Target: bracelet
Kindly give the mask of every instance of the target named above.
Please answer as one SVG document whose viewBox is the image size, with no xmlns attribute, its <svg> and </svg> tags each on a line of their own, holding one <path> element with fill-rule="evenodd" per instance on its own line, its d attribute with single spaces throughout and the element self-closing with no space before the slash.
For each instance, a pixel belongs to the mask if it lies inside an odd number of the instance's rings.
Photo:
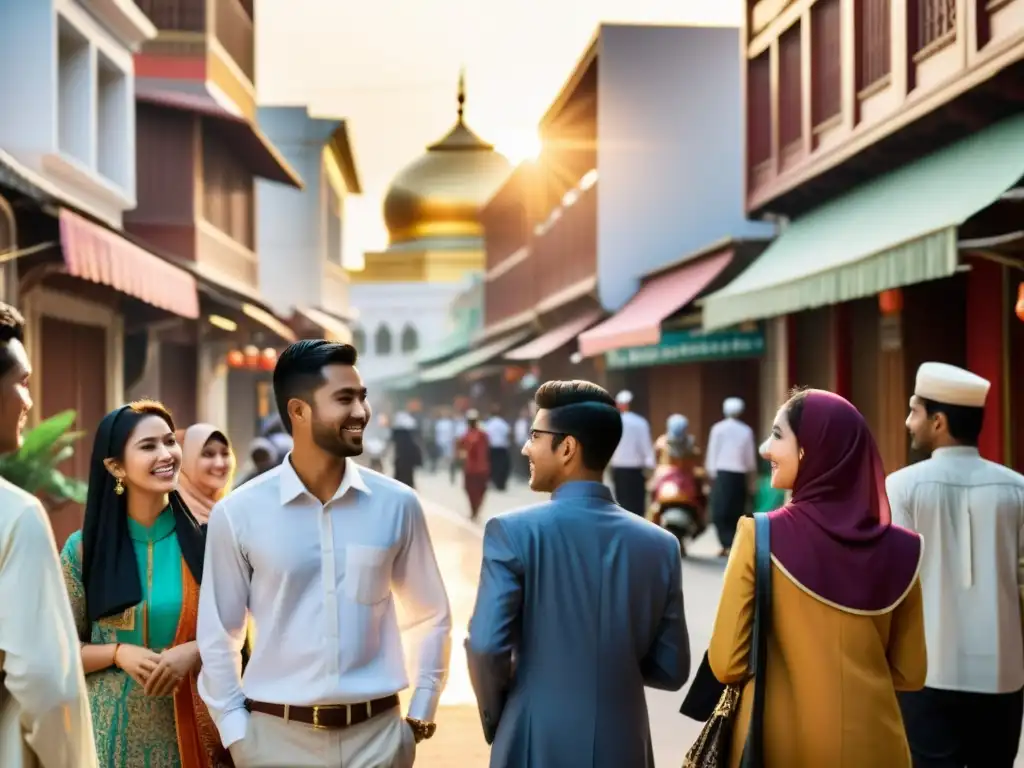
<svg viewBox="0 0 1024 768">
<path fill-rule="evenodd" d="M 117 655 L 121 645 L 119 642 L 115 644 L 115 648 L 113 654 L 112 662 L 112 666 L 117 667 L 115 668 L 120 668 L 117 661 Z"/>
</svg>

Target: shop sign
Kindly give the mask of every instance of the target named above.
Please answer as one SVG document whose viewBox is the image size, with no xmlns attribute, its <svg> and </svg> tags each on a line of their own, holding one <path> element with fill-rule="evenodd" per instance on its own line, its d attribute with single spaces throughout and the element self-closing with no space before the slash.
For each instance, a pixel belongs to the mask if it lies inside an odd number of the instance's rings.
<svg viewBox="0 0 1024 768">
<path fill-rule="evenodd" d="M 607 369 L 627 369 L 669 364 L 691 363 L 757 357 L 764 353 L 765 341 L 763 328 L 758 326 L 749 330 L 726 331 L 705 333 L 699 330 L 680 330 L 663 332 L 660 344 L 638 347 L 629 347 L 607 352 L 605 358 Z"/>
</svg>

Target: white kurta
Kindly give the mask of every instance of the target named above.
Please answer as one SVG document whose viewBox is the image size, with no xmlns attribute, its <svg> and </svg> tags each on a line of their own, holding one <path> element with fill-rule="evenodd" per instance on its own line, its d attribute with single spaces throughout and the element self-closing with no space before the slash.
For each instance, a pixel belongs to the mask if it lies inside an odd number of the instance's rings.
<svg viewBox="0 0 1024 768">
<path fill-rule="evenodd" d="M 953 447 L 935 450 L 931 459 L 892 473 L 886 483 L 894 523 L 919 532 L 925 541 L 921 572 L 928 657 L 927 687 L 981 693 L 1008 693 L 1024 688 L 1024 634 L 1021 602 L 1024 585 L 1024 477 L 1003 466 L 982 459 L 974 447 Z"/>
</svg>

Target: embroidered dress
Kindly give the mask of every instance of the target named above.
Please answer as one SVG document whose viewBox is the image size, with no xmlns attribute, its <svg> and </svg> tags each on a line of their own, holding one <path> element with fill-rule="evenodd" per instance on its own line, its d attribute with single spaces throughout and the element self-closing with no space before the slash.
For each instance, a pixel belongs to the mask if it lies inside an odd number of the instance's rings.
<svg viewBox="0 0 1024 768">
<path fill-rule="evenodd" d="M 172 511 L 168 509 L 148 528 L 129 518 L 128 527 L 142 582 L 143 602 L 120 615 L 103 619 L 88 626 L 85 595 L 82 579 L 82 535 L 79 530 L 69 537 L 62 551 L 61 560 L 79 637 L 93 644 L 121 643 L 146 647 L 158 652 L 174 645 L 181 620 L 186 578 Z M 182 760 L 176 724 L 174 695 L 151 697 L 123 670 L 111 667 L 86 675 L 100 767 L 108 768 L 189 768 Z"/>
</svg>

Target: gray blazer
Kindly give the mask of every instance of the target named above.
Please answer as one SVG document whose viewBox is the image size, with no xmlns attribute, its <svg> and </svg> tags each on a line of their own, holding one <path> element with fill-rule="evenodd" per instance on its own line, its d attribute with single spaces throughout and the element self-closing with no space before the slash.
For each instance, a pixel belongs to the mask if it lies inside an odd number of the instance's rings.
<svg viewBox="0 0 1024 768">
<path fill-rule="evenodd" d="M 490 768 L 654 768 L 644 686 L 678 691 L 689 676 L 690 654 L 683 607 L 680 548 L 674 536 L 616 505 L 609 490 L 601 483 L 573 482 L 560 487 L 549 502 L 491 518 L 486 525 L 480 586 L 466 644 L 469 668 L 487 742 L 492 744 Z"/>
</svg>

